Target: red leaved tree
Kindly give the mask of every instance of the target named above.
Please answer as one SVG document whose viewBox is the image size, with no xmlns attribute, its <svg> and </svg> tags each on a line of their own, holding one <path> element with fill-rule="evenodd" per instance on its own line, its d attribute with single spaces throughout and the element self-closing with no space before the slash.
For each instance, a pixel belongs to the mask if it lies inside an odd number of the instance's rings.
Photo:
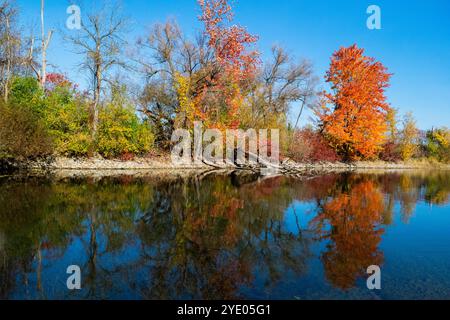
<svg viewBox="0 0 450 320">
<path fill-rule="evenodd" d="M 364 50 L 354 45 L 347 48 L 342 48 L 333 54 L 329 71 L 326 75 L 326 81 L 331 84 L 331 93 L 325 93 L 327 104 L 320 109 L 318 113 L 323 133 L 328 137 L 334 148 L 348 161 L 374 158 L 379 152 L 385 140 L 385 134 L 387 130 L 387 112 L 391 109 L 386 100 L 385 91 L 388 86 L 391 75 L 383 64 L 370 57 L 364 56 Z"/>
<path fill-rule="evenodd" d="M 212 125 L 221 128 L 237 128 L 239 124 L 238 111 L 244 98 L 243 85 L 254 77 L 259 63 L 259 53 L 249 48 L 257 41 L 257 37 L 248 33 L 245 28 L 237 25 L 230 25 L 233 18 L 232 9 L 228 0 L 198 0 L 202 10 L 202 13 L 199 19 L 204 23 L 209 48 L 213 51 L 216 61 L 220 69 L 219 73 L 211 82 L 208 87 L 203 89 L 202 96 L 205 97 L 209 90 L 214 101 L 210 102 L 211 105 L 221 105 L 223 110 L 212 110 L 216 115 L 219 114 L 219 117 L 215 116 L 217 123 Z"/>
</svg>

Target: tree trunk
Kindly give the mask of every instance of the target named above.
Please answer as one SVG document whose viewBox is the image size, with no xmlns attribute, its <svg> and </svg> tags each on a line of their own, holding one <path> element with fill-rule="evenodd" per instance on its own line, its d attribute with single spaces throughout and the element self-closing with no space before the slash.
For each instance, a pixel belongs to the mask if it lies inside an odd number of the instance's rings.
<svg viewBox="0 0 450 320">
<path fill-rule="evenodd" d="M 41 86 L 44 87 L 46 80 L 46 53 L 45 38 L 44 19 L 44 0 L 41 0 L 41 23 L 42 51 L 42 63 L 41 76 L 40 83 L 41 81 Z"/>
<path fill-rule="evenodd" d="M 49 33 L 47 37 L 46 37 L 45 33 L 44 14 L 44 0 L 41 0 L 41 34 L 42 40 L 41 44 L 42 50 L 42 63 L 40 75 L 40 79 L 39 80 L 42 87 L 44 87 L 46 83 L 47 75 L 47 70 L 46 72 L 47 64 L 47 50 L 52 37 L 53 32 L 51 30 Z"/>
<path fill-rule="evenodd" d="M 9 86 L 11 69 L 12 49 L 11 39 L 10 32 L 10 22 L 9 17 L 6 17 L 6 41 L 7 45 L 6 52 L 7 56 L 6 57 L 6 70 L 5 74 L 4 95 L 4 99 L 5 103 L 8 102 L 9 96 Z"/>
<path fill-rule="evenodd" d="M 101 75 L 100 68 L 101 67 L 97 66 L 95 77 L 94 99 L 93 112 L 93 137 L 96 138 L 98 129 L 99 115 L 99 110 L 101 87 Z"/>
</svg>

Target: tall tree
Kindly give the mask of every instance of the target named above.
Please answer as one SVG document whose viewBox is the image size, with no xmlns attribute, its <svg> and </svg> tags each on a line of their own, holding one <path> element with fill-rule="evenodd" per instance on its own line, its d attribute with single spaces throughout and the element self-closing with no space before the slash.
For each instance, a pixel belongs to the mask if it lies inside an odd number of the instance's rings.
<svg viewBox="0 0 450 320">
<path fill-rule="evenodd" d="M 99 107 L 102 91 L 106 82 L 108 82 L 111 70 L 115 67 L 125 67 L 126 65 L 123 59 L 123 49 L 126 43 L 123 37 L 127 21 L 124 17 L 119 15 L 120 10 L 116 7 L 106 7 L 98 12 L 88 14 L 86 18 L 82 20 L 81 29 L 76 35 L 66 35 L 65 38 L 74 46 L 76 53 L 84 55 L 85 59 L 80 65 L 81 69 L 86 70 L 90 78 L 90 84 L 93 95 L 94 102 L 92 108 L 93 118 L 92 122 L 93 136 L 96 136 L 98 127 L 99 111 Z"/>
<path fill-rule="evenodd" d="M 2 1 L 0 4 L 0 88 L 4 101 L 7 102 L 9 96 L 10 86 L 13 74 L 16 68 L 21 62 L 20 52 L 21 42 L 20 36 L 16 31 L 14 26 L 17 18 L 17 10 L 11 1 Z"/>
<path fill-rule="evenodd" d="M 45 30 L 45 25 L 44 21 L 45 15 L 44 17 L 45 0 L 41 0 L 41 50 L 42 61 L 40 77 L 40 83 L 42 87 L 44 87 L 46 82 L 47 76 L 47 50 L 50 43 L 52 37 L 53 31 L 49 31 L 48 35 L 46 37 Z"/>
<path fill-rule="evenodd" d="M 45 29 L 45 0 L 41 0 L 40 12 L 41 32 L 40 38 L 41 44 L 37 51 L 34 47 L 35 43 L 35 37 L 32 35 L 30 38 L 30 43 L 29 47 L 28 56 L 26 60 L 27 66 L 32 70 L 36 77 L 42 88 L 44 88 L 47 81 L 47 67 L 48 63 L 47 58 L 47 51 L 51 41 L 53 34 L 53 30 L 50 30 L 46 36 Z M 37 57 L 40 52 L 40 58 L 38 59 Z"/>
<path fill-rule="evenodd" d="M 207 39 L 207 43 L 214 55 L 216 64 L 220 72 L 213 78 L 209 79 L 210 85 L 199 94 L 205 98 L 193 102 L 193 106 L 200 117 L 209 121 L 209 125 L 218 128 L 237 128 L 240 122 L 239 117 L 239 112 L 244 96 L 245 85 L 255 77 L 257 69 L 260 63 L 259 54 L 256 50 L 252 50 L 252 46 L 257 42 L 257 37 L 248 33 L 244 27 L 235 24 L 231 25 L 234 16 L 229 0 L 198 0 L 202 10 L 200 19 L 204 24 L 204 33 Z"/>
<path fill-rule="evenodd" d="M 331 92 L 324 93 L 328 103 L 317 112 L 321 123 L 321 128 L 324 134 L 328 136 L 332 144 L 346 160 L 355 160 L 371 158 L 376 156 L 385 140 L 385 134 L 387 130 L 387 114 L 391 108 L 386 100 L 385 91 L 389 84 L 390 75 L 384 65 L 373 58 L 364 55 L 364 49 L 358 48 L 355 44 L 347 48 L 342 48 L 333 54 L 329 71 L 326 75 L 326 80 L 331 86 Z"/>
</svg>

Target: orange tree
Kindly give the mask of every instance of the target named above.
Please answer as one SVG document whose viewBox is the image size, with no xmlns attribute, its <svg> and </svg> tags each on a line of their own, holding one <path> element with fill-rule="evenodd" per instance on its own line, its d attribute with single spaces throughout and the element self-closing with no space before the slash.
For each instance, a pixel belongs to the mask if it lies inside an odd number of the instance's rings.
<svg viewBox="0 0 450 320">
<path fill-rule="evenodd" d="M 197 95 L 202 98 L 197 100 L 198 106 L 207 112 L 199 119 L 208 121 L 210 126 L 220 128 L 239 128 L 239 118 L 238 111 L 245 97 L 243 90 L 248 82 L 254 79 L 259 62 L 259 56 L 258 52 L 249 48 L 257 42 L 257 37 L 248 33 L 245 28 L 237 25 L 230 25 L 233 19 L 233 12 L 228 0 L 198 0 L 202 10 L 202 15 L 198 18 L 204 23 L 205 33 L 209 48 L 214 54 L 216 72 Z"/>
<path fill-rule="evenodd" d="M 386 100 L 385 91 L 388 86 L 391 75 L 383 64 L 370 57 L 364 56 L 364 49 L 358 48 L 355 44 L 347 48 L 342 48 L 333 54 L 329 71 L 326 75 L 326 81 L 331 85 L 331 92 L 324 92 L 325 104 L 318 111 L 322 132 L 329 140 L 332 145 L 345 160 L 349 161 L 374 158 L 379 153 L 385 140 L 385 134 L 387 130 L 387 114 L 391 107 Z"/>
</svg>

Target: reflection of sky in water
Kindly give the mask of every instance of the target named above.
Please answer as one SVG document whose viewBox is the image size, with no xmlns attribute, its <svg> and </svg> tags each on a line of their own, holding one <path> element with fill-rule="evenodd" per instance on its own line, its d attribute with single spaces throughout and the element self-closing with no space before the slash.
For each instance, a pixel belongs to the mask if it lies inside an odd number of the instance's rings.
<svg viewBox="0 0 450 320">
<path fill-rule="evenodd" d="M 313 247 L 314 256 L 308 263 L 308 274 L 297 279 L 287 279 L 279 284 L 266 298 L 322 299 L 445 299 L 450 298 L 450 206 L 437 206 L 419 202 L 409 222 L 405 223 L 402 219 L 400 213 L 400 206 L 396 204 L 394 224 L 387 227 L 380 246 L 385 258 L 382 268 L 382 291 L 367 291 L 364 279 L 358 281 L 357 287 L 347 292 L 334 288 L 325 280 L 323 268 L 319 257 L 326 244 L 325 242 L 316 242 Z M 293 205 L 302 229 L 307 229 L 316 212 L 315 204 L 296 202 Z M 290 232 L 296 232 L 297 228 L 296 218 L 293 209 L 289 208 L 286 213 L 286 223 Z M 265 298 L 250 290 L 245 292 L 250 294 L 252 298 Z"/>
<path fill-rule="evenodd" d="M 358 277 L 352 289 L 343 291 L 332 284 L 327 277 L 322 258 L 333 240 L 329 238 L 319 241 L 311 226 L 320 211 L 316 201 L 296 200 L 294 195 L 290 206 L 284 209 L 284 218 L 279 227 L 283 231 L 282 236 L 268 234 L 268 248 L 261 248 L 261 241 L 248 255 L 255 256 L 254 264 L 250 265 L 252 281 L 236 286 L 236 296 L 252 299 L 399 299 L 450 298 L 450 209 L 449 204 L 433 205 L 416 198 L 415 205 L 406 220 L 400 201 L 396 198 L 393 210 L 392 223 L 384 228 L 378 249 L 384 256 L 382 267 L 382 291 L 368 291 L 364 277 Z M 93 242 L 89 220 L 84 220 L 82 225 L 84 232 L 72 234 L 67 246 L 42 250 L 41 280 L 42 288 L 38 288 L 38 261 L 35 255 L 25 275 L 19 272 L 15 275 L 14 288 L 7 294 L 8 298 L 18 299 L 29 298 L 59 299 L 93 297 L 119 299 L 159 298 L 155 293 L 164 291 L 179 275 L 176 263 L 182 263 L 183 256 L 165 266 L 165 282 L 158 283 L 152 275 L 159 262 L 156 258 L 159 250 L 171 249 L 172 254 L 177 247 L 163 242 L 159 248 L 146 245 L 134 228 L 124 232 L 121 228 L 112 229 L 124 239 L 124 245 L 117 250 L 110 250 L 113 245 L 104 234 L 102 227 L 98 228 Z M 286 241 L 299 238 L 299 231 L 304 239 L 291 249 L 293 255 L 305 256 L 303 272 L 297 273 L 289 268 L 284 268 L 275 280 L 269 280 L 270 266 L 264 264 L 264 252 L 282 251 L 278 237 Z M 70 293 L 66 288 L 66 267 L 72 264 L 80 265 L 82 269 L 82 291 Z M 245 235 L 241 235 L 230 251 L 216 253 L 217 247 L 206 247 L 204 255 L 224 260 L 233 260 L 234 254 L 245 252 Z M 203 295 L 201 286 L 195 294 L 187 291 L 174 298 L 186 298 Z M 0 224 L 0 248 L 4 247 L 6 239 Z M 155 291 L 145 291 L 146 284 L 162 287 Z M 329 234 L 333 233 L 333 229 L 328 223 L 322 230 Z M 95 251 L 95 269 L 88 257 Z M 285 192 L 296 191 L 296 186 L 278 188 L 287 188 Z M 197 274 L 197 277 L 207 278 L 207 274 Z M 176 234 L 193 232 L 187 229 Z M 131 221 L 131 225 L 139 225 L 138 221 Z M 142 216 L 142 212 L 135 216 L 137 220 Z M 198 267 L 187 264 L 188 269 Z M 276 260 L 275 265 L 285 263 Z M 257 189 L 261 186 L 257 184 L 253 187 Z"/>
</svg>

